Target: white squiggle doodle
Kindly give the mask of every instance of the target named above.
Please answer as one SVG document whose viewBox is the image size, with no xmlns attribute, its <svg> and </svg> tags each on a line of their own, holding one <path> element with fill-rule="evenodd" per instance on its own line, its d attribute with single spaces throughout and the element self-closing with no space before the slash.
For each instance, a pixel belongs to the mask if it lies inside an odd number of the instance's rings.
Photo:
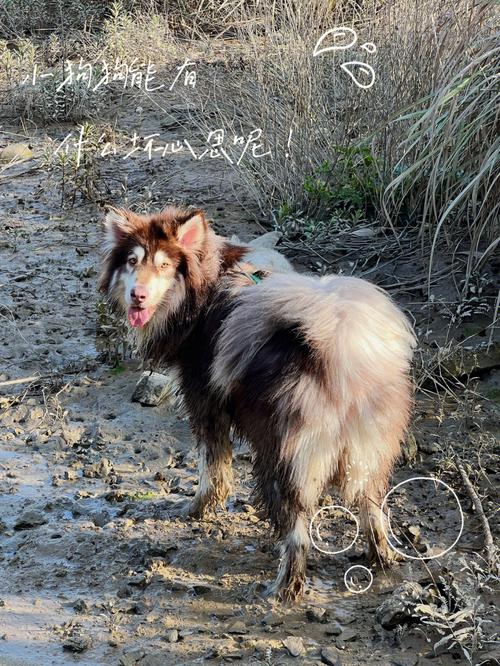
<svg viewBox="0 0 500 666">
<path fill-rule="evenodd" d="M 358 87 L 364 89 L 368 89 L 372 87 L 375 81 L 375 73 L 372 67 L 369 65 L 360 61 L 349 61 L 340 65 L 341 69 L 347 73 Z M 369 83 L 363 83 L 356 74 L 356 71 L 369 77 Z"/>
<path fill-rule="evenodd" d="M 328 30 L 319 38 L 314 48 L 313 57 L 320 55 L 327 52 L 339 50 L 345 50 L 352 47 L 356 44 L 358 38 L 357 33 L 355 30 L 349 27 L 339 26 L 340 27 L 335 27 Z M 351 36 L 351 41 L 346 44 L 336 44 L 335 42 L 338 38 L 342 38 L 350 34 Z M 330 35 L 333 35 L 333 39 L 334 43 L 328 46 L 321 47 L 323 43 Z"/>
<path fill-rule="evenodd" d="M 447 484 L 441 480 L 433 477 L 413 477 L 401 482 L 392 488 L 385 496 L 380 509 L 383 517 L 389 497 L 399 488 L 404 485 L 414 481 L 430 481 L 436 484 L 440 484 L 446 488 L 452 495 L 458 507 L 460 518 L 460 527 L 458 535 L 452 544 L 442 552 L 435 555 L 425 556 L 420 555 L 418 556 L 408 554 L 398 548 L 391 540 L 391 534 L 394 541 L 401 547 L 402 543 L 396 536 L 392 528 L 391 519 L 391 512 L 389 508 L 386 513 L 388 529 L 386 532 L 386 522 L 383 518 L 382 523 L 389 546 L 397 553 L 404 558 L 419 561 L 427 561 L 440 558 L 453 549 L 458 542 L 462 534 L 464 527 L 464 514 L 458 497 L 453 489 Z M 388 533 L 390 530 L 390 536 Z"/>
<path fill-rule="evenodd" d="M 370 569 L 362 565 L 353 565 L 345 572 L 344 577 L 344 582 L 347 589 L 351 592 L 357 594 L 361 594 L 369 590 L 373 582 L 373 575 Z M 352 576 L 353 570 L 361 570 L 368 573 L 369 580 L 366 586 L 360 589 L 356 589 L 352 580 L 348 577 L 350 572 Z M 350 583 L 348 582 L 350 579 Z"/>
<path fill-rule="evenodd" d="M 330 505 L 321 508 L 314 514 L 309 523 L 309 533 L 313 546 L 320 552 L 329 555 L 336 555 L 347 551 L 354 545 L 359 535 L 360 528 L 358 518 L 348 509 L 340 505 Z M 325 512 L 330 511 L 331 510 L 340 510 L 346 512 L 356 525 L 356 533 L 351 542 L 345 547 L 336 551 L 323 549 L 316 543 L 314 533 L 315 532 L 317 541 L 322 542 L 322 538 L 320 534 L 320 529 L 322 520 L 320 519 L 315 526 L 314 524 L 315 520 Z"/>
<path fill-rule="evenodd" d="M 351 48 L 357 43 L 358 37 L 357 33 L 354 29 L 344 26 L 329 28 L 318 40 L 313 51 L 313 58 L 328 52 L 343 51 Z M 375 72 L 372 66 L 359 60 L 353 60 L 340 64 L 341 69 L 348 74 L 355 84 L 360 88 L 366 90 L 373 86 L 376 78 Z M 361 48 L 370 54 L 376 53 L 377 49 L 376 45 L 371 42 L 366 42 L 361 45 Z M 347 37 L 351 39 L 346 43 L 338 43 L 338 41 Z M 325 46 L 324 43 L 328 41 L 333 42 Z M 331 35 L 334 39 L 329 39 Z"/>
<path fill-rule="evenodd" d="M 372 54 L 376 53 L 377 49 L 376 45 L 371 42 L 367 42 L 363 44 L 362 43 L 361 48 L 365 50 L 369 53 Z"/>
</svg>

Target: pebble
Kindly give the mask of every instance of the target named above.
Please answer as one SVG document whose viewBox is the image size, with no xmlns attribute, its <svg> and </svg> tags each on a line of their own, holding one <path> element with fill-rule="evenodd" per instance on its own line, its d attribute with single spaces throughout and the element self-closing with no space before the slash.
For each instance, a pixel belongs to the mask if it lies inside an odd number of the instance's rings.
<svg viewBox="0 0 500 666">
<path fill-rule="evenodd" d="M 343 633 L 343 628 L 338 622 L 334 621 L 325 625 L 325 634 L 329 636 L 339 636 Z"/>
<path fill-rule="evenodd" d="M 326 609 L 322 608 L 313 607 L 306 609 L 306 617 L 309 622 L 326 623 L 328 620 L 328 615 Z"/>
<path fill-rule="evenodd" d="M 293 636 L 290 636 L 283 640 L 283 645 L 288 651 L 291 656 L 296 657 L 300 657 L 306 655 L 306 650 L 302 638 Z"/>
<path fill-rule="evenodd" d="M 91 644 L 91 638 L 83 634 L 76 634 L 69 637 L 63 642 L 63 649 L 71 652 L 80 653 L 90 648 Z"/>
<path fill-rule="evenodd" d="M 172 376 L 154 372 L 144 372 L 141 376 L 137 384 L 131 399 L 134 402 L 138 402 L 144 406 L 158 406 L 166 399 L 173 396 L 176 388 L 175 382 Z"/>
<path fill-rule="evenodd" d="M 233 623 L 230 626 L 227 630 L 227 633 L 231 634 L 244 635 L 248 633 L 248 630 L 244 622 L 240 620 L 238 620 Z"/>
<path fill-rule="evenodd" d="M 23 512 L 16 522 L 14 526 L 14 530 L 21 530 L 28 529 L 40 526 L 47 523 L 48 521 L 45 515 L 41 511 L 35 510 L 28 510 Z"/>
<path fill-rule="evenodd" d="M 179 634 L 177 629 L 171 629 L 166 632 L 165 638 L 168 643 L 174 643 L 178 642 L 179 638 Z"/>
<path fill-rule="evenodd" d="M 326 664 L 329 666 L 342 666 L 341 659 L 337 649 L 332 647 L 326 647 L 321 649 L 321 657 L 322 663 Z"/>
<path fill-rule="evenodd" d="M 101 460 L 97 462 L 87 466 L 84 468 L 83 475 L 88 478 L 106 478 L 110 473 L 112 469 L 112 465 L 111 461 L 106 458 L 102 458 Z"/>
<path fill-rule="evenodd" d="M 11 143 L 0 150 L 0 161 L 5 162 L 16 161 L 33 157 L 33 153 L 31 149 L 28 144 L 22 143 Z"/>
<path fill-rule="evenodd" d="M 354 640 L 358 638 L 359 636 L 359 632 L 354 629 L 349 628 L 345 628 L 342 632 L 339 637 L 341 641 L 345 642 L 349 642 Z"/>
</svg>

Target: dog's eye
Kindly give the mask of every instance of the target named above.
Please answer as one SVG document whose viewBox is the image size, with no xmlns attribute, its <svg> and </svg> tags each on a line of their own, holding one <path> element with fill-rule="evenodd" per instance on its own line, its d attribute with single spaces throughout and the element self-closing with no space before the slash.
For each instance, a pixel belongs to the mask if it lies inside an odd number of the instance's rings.
<svg viewBox="0 0 500 666">
<path fill-rule="evenodd" d="M 130 257 L 129 257 L 128 261 L 129 265 L 134 266 L 137 264 L 137 258 L 134 256 Z"/>
</svg>

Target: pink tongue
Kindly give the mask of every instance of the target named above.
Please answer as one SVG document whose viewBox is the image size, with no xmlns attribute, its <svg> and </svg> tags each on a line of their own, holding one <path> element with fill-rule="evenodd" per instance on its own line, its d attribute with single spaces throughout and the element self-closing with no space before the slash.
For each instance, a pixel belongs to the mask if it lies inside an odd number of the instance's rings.
<svg viewBox="0 0 500 666">
<path fill-rule="evenodd" d="M 141 309 L 131 307 L 128 311 L 128 317 L 130 324 L 134 327 L 142 327 L 148 322 L 152 315 L 152 311 L 148 308 Z"/>
</svg>

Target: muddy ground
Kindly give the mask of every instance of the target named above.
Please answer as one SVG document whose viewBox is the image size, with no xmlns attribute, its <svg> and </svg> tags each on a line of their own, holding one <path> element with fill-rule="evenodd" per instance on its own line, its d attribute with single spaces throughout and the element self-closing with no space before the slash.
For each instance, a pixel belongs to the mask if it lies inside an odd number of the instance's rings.
<svg viewBox="0 0 500 666">
<path fill-rule="evenodd" d="M 61 138 L 74 128 L 62 126 L 26 130 L 10 120 L 0 128 L 0 147 L 20 140 L 30 144 L 33 156 L 0 172 L 0 359 L 0 650 L 0 665 L 156 665 L 235 662 L 247 664 L 396 664 L 403 666 L 467 663 L 459 652 L 435 655 L 431 647 L 441 636 L 420 621 L 382 626 L 377 610 L 405 580 L 428 584 L 432 576 L 460 576 L 461 558 L 482 552 L 482 529 L 456 473 L 445 466 L 450 441 L 474 463 L 479 436 L 488 441 L 495 433 L 498 373 L 486 369 L 466 390 L 454 384 L 455 399 L 448 400 L 428 384 L 419 395 L 413 431 L 417 444 L 395 473 L 394 484 L 414 476 L 440 475 L 456 489 L 465 513 L 465 528 L 457 546 L 427 567 L 411 559 L 389 571 L 374 570 L 374 584 L 362 595 L 347 591 L 343 575 L 352 564 L 364 564 L 362 538 L 353 550 L 334 557 L 311 552 L 309 568 L 309 591 L 301 605 L 287 607 L 264 597 L 264 584 L 274 577 L 278 557 L 266 522 L 258 518 L 250 503 L 252 461 L 244 445 L 235 449 L 236 488 L 226 510 L 203 522 L 176 517 L 177 506 L 195 492 L 196 458 L 186 419 L 174 403 L 148 408 L 130 400 L 141 371 L 138 360 L 128 357 L 115 368 L 105 361 L 103 338 L 97 339 L 97 279 L 102 210 L 98 204 L 77 199 L 73 207 L 61 208 L 57 180 L 50 180 L 42 158 L 45 134 Z M 186 154 L 150 163 L 144 154 L 125 161 L 103 161 L 101 178 L 119 173 L 118 183 L 110 178 L 101 198 L 121 205 L 126 200 L 143 209 L 174 199 L 205 207 L 220 232 L 248 239 L 264 232 L 252 203 L 223 159 L 195 162 Z M 393 261 L 389 273 L 373 272 L 369 279 L 411 285 L 393 293 L 412 312 L 427 350 L 446 335 L 447 320 L 426 310 L 424 288 L 414 290 L 419 258 L 413 254 Z M 144 98 L 138 111 L 135 100 L 121 106 L 117 117 L 122 127 L 177 136 L 179 127 L 162 130 L 162 112 Z M 456 507 L 451 503 L 442 510 L 430 549 L 452 543 L 457 530 Z M 487 461 L 481 488 L 486 514 L 493 517 L 496 465 Z M 421 513 L 408 519 L 415 528 L 433 510 L 420 495 Z M 299 270 L 308 270 L 310 256 L 289 252 Z M 489 320 L 473 316 L 460 335 L 467 338 L 471 324 L 482 330 Z M 186 127 L 188 110 L 173 98 L 170 105 Z M 353 264 L 334 255 L 330 270 L 348 270 Z M 451 281 L 438 283 L 444 300 L 451 291 Z M 485 591 L 484 604 L 489 613 L 495 599 Z M 34 377 L 16 385 L 4 382 Z"/>
</svg>

